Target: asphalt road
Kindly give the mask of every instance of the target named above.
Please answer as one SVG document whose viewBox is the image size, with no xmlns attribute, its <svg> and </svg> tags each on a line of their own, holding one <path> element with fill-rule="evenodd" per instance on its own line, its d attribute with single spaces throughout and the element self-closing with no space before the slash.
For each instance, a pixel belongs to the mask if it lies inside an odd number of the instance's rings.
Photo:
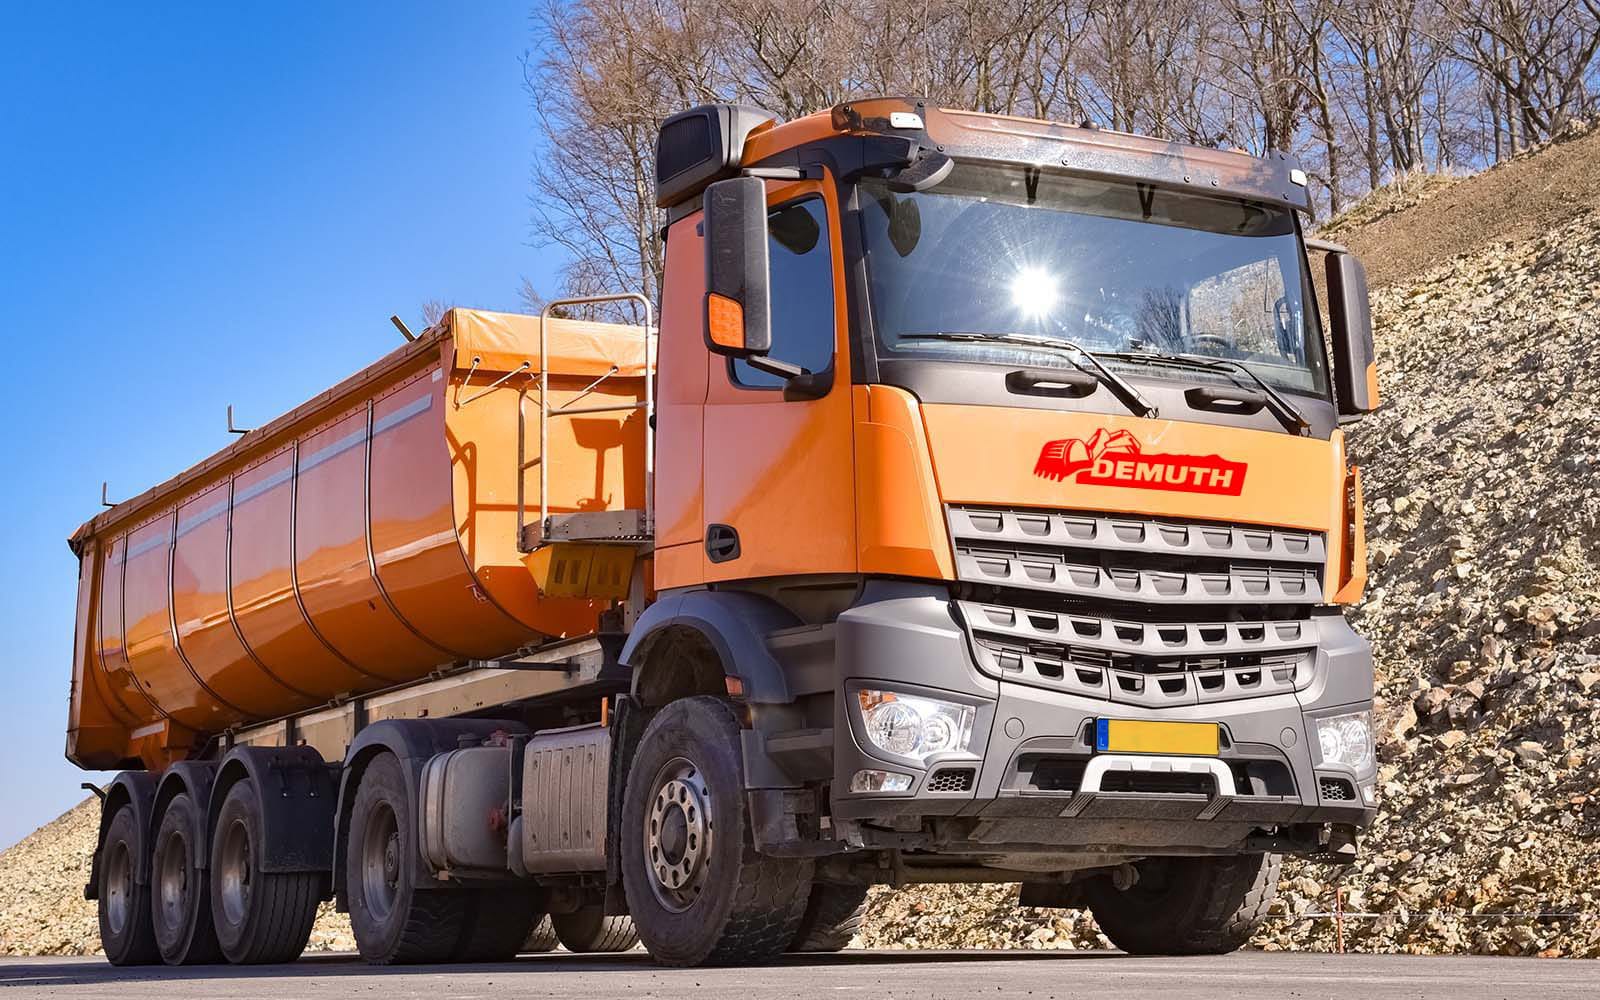
<svg viewBox="0 0 1600 1000">
<path fill-rule="evenodd" d="M 852 952 L 756 969 L 667 970 L 653 966 L 642 953 L 582 960 L 564 954 L 528 956 L 507 964 L 374 969 L 352 956 L 314 956 L 288 966 L 113 969 L 99 959 L 0 959 L 0 997 L 99 997 L 215 1000 L 380 997 L 384 1000 L 452 1000 L 456 998 L 687 998 L 691 1000 L 809 1000 L 820 997 L 861 997 L 867 1000 L 950 998 L 1091 998 L 1095 1000 L 1249 1000 L 1260 998 L 1447 998 L 1451 1000 L 1600 997 L 1600 961 L 1242 953 L 1215 959 L 1131 958 L 1113 952 L 972 952 Z"/>
</svg>

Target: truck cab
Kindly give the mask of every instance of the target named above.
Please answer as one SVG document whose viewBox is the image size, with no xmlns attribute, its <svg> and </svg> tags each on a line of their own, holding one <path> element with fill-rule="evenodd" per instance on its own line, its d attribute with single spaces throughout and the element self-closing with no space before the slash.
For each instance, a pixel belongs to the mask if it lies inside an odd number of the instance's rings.
<svg viewBox="0 0 1600 1000">
<path fill-rule="evenodd" d="M 1035 905 L 1090 904 L 1113 940 L 1128 950 L 1209 950 L 1242 942 L 1235 910 L 1266 906 L 1280 853 L 1346 862 L 1375 810 L 1371 650 L 1340 614 L 1365 584 L 1359 472 L 1347 464 L 1343 426 L 1377 405 L 1364 275 L 1352 256 L 1324 244 L 1326 325 L 1301 224 L 1309 205 L 1304 173 L 1281 153 L 1264 159 L 1081 127 L 935 109 L 916 101 L 873 99 L 784 124 L 748 107 L 698 107 L 664 124 L 657 162 L 659 202 L 666 213 L 657 422 L 655 604 L 645 612 L 625 651 L 646 704 L 671 697 L 671 683 L 652 683 L 653 651 L 723 662 L 750 715 L 741 744 L 759 851 L 814 856 L 817 883 L 1015 878 Z M 1183 899 L 1226 895 L 1230 934 L 1194 915 L 1183 928 L 1158 921 Z"/>
</svg>

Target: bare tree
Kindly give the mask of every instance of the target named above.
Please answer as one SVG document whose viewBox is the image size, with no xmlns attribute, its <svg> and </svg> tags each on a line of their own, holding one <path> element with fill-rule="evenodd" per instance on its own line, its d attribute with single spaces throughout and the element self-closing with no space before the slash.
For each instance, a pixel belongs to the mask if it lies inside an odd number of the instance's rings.
<svg viewBox="0 0 1600 1000">
<path fill-rule="evenodd" d="M 922 0 L 913 4 L 863 0 L 539 0 L 532 19 L 540 44 L 526 65 L 526 84 L 541 144 L 533 169 L 533 242 L 562 256 L 562 293 L 639 288 L 656 297 L 661 273 L 660 217 L 654 205 L 653 147 L 661 122 L 674 112 L 712 100 L 755 104 L 788 119 L 871 93 L 909 95 L 947 106 L 1073 122 L 1091 119 L 1107 127 L 1196 143 L 1293 154 L 1306 166 L 1317 204 L 1337 213 L 1353 196 L 1414 171 L 1482 165 L 1559 134 L 1573 119 L 1594 112 L 1600 0 Z M 523 295 L 530 308 L 545 299 L 529 285 Z"/>
</svg>

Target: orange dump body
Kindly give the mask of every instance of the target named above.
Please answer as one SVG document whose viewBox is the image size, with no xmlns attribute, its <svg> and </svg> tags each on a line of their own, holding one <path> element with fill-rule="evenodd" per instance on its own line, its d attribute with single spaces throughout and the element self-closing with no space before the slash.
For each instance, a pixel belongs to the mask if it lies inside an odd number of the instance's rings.
<svg viewBox="0 0 1600 1000">
<path fill-rule="evenodd" d="M 81 560 L 67 757 L 87 768 L 158 767 L 191 754 L 217 733 L 424 677 L 444 664 L 505 656 L 530 643 L 593 632 L 602 604 L 541 596 L 517 547 L 518 477 L 531 520 L 538 516 L 539 462 L 547 460 L 551 512 L 642 509 L 646 487 L 644 411 L 598 413 L 549 422 L 549 455 L 538 455 L 539 319 L 454 309 L 443 322 L 374 365 L 175 478 L 86 522 L 69 541 Z M 560 405 L 608 374 L 584 399 L 584 407 L 643 401 L 647 355 L 642 329 L 553 319 L 546 334 L 552 404 Z"/>
</svg>

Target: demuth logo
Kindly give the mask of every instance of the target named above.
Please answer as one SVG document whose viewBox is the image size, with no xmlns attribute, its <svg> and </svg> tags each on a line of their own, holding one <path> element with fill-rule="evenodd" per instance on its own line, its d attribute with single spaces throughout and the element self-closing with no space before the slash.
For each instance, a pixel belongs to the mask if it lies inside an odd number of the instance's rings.
<svg viewBox="0 0 1600 1000">
<path fill-rule="evenodd" d="M 1236 496 L 1241 495 L 1247 469 L 1246 463 L 1227 460 L 1215 455 L 1200 456 L 1143 452 L 1139 440 L 1128 431 L 1108 432 L 1101 428 L 1089 440 L 1063 439 L 1045 443 L 1035 467 L 1035 475 L 1056 481 L 1071 480 L 1079 484 Z"/>
</svg>

